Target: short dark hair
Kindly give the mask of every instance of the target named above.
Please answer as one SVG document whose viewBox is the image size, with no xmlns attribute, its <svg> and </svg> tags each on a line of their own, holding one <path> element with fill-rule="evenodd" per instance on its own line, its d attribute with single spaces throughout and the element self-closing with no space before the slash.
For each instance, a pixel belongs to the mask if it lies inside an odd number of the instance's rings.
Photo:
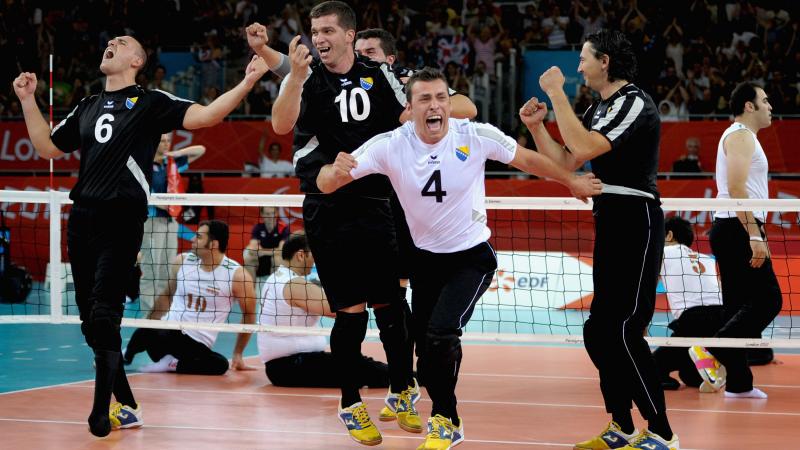
<svg viewBox="0 0 800 450">
<path fill-rule="evenodd" d="M 674 239 L 679 243 L 690 247 L 694 241 L 694 233 L 690 222 L 677 215 L 673 215 L 665 220 L 665 233 L 671 231 L 672 231 Z"/>
<path fill-rule="evenodd" d="M 438 79 L 444 81 L 445 84 L 448 85 L 447 79 L 442 71 L 436 68 L 428 67 L 424 67 L 424 68 L 413 73 L 408 80 L 405 88 L 407 101 L 410 102 L 412 98 L 412 89 L 414 84 L 418 81 L 428 82 L 433 81 Z"/>
<path fill-rule="evenodd" d="M 588 35 L 585 41 L 591 43 L 594 52 L 594 56 L 599 59 L 604 55 L 609 55 L 608 81 L 624 80 L 631 81 L 635 78 L 637 71 L 637 63 L 632 44 L 622 32 L 615 30 L 608 30 L 604 29 Z"/>
<path fill-rule="evenodd" d="M 755 110 L 759 110 L 759 106 L 756 101 L 757 95 L 756 88 L 762 88 L 758 85 L 750 82 L 742 82 L 733 89 L 730 99 L 730 104 L 733 116 L 741 116 L 744 112 L 746 102 L 753 102 Z"/>
<path fill-rule="evenodd" d="M 339 1 L 325 1 L 313 7 L 309 15 L 311 19 L 319 18 L 325 16 L 332 15 L 336 15 L 338 19 L 338 24 L 345 30 L 356 30 L 356 15 L 353 9 L 346 3 Z"/>
<path fill-rule="evenodd" d="M 288 263 L 291 259 L 297 252 L 301 250 L 308 251 L 310 250 L 306 236 L 303 234 L 296 234 L 291 235 L 286 241 L 283 246 L 281 255 L 284 260 Z"/>
<path fill-rule="evenodd" d="M 356 40 L 376 38 L 380 40 L 380 45 L 383 51 L 387 56 L 392 55 L 397 55 L 396 40 L 392 34 L 381 28 L 372 28 L 360 31 L 356 35 Z"/>
<path fill-rule="evenodd" d="M 209 239 L 218 241 L 219 245 L 219 250 L 223 253 L 225 253 L 227 249 L 229 237 L 229 227 L 224 221 L 211 219 L 213 220 L 204 220 L 199 223 L 198 229 L 204 225 L 208 227 Z"/>
</svg>

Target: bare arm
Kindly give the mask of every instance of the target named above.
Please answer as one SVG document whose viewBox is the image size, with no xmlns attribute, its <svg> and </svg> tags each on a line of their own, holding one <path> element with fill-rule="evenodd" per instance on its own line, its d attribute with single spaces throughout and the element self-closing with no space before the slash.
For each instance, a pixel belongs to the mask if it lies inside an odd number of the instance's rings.
<svg viewBox="0 0 800 450">
<path fill-rule="evenodd" d="M 242 324 L 255 324 L 257 311 L 256 304 L 255 286 L 248 272 L 241 266 L 234 274 L 232 290 L 233 295 L 237 298 L 242 312 Z M 236 370 L 255 370 L 255 367 L 247 366 L 243 360 L 243 352 L 247 345 L 252 334 L 248 332 L 241 332 L 237 336 L 232 359 L 232 363 L 231 367 Z"/>
<path fill-rule="evenodd" d="M 335 317 L 335 313 L 331 311 L 323 289 L 314 283 L 309 283 L 304 277 L 295 277 L 286 284 L 283 291 L 284 297 L 289 305 L 300 308 L 312 315 L 318 315 L 330 317 Z"/>
<path fill-rule="evenodd" d="M 175 151 L 165 152 L 165 155 L 175 158 L 182 156 L 188 156 L 188 163 L 190 164 L 198 159 L 204 155 L 206 151 L 206 147 L 202 145 L 194 145 Z"/>
<path fill-rule="evenodd" d="M 587 174 L 579 177 L 564 168 L 546 156 L 526 148 L 517 145 L 515 155 L 510 165 L 521 170 L 538 176 L 552 179 L 569 188 L 573 195 L 586 202 L 588 197 L 598 195 L 602 193 L 602 184 L 599 179 L 595 178 L 593 174 Z"/>
<path fill-rule="evenodd" d="M 280 135 L 288 134 L 294 127 L 299 117 L 303 85 L 308 75 L 308 71 L 312 58 L 308 49 L 305 45 L 299 44 L 300 36 L 296 36 L 291 42 L 289 53 L 292 67 L 289 75 L 284 81 L 284 85 L 273 105 L 272 112 L 272 125 L 275 132 Z"/>
<path fill-rule="evenodd" d="M 245 78 L 233 88 L 216 99 L 207 106 L 196 104 L 191 105 L 186 112 L 183 123 L 183 127 L 188 130 L 209 127 L 219 123 L 231 112 L 238 106 L 255 84 L 267 70 L 267 66 L 263 59 L 255 55 L 245 70 Z"/>
<path fill-rule="evenodd" d="M 173 296 L 177 288 L 177 274 L 183 262 L 183 255 L 181 254 L 176 256 L 171 265 L 167 287 L 158 296 L 155 301 L 153 308 L 148 316 L 148 319 L 155 320 L 160 320 L 170 309 Z"/>
<path fill-rule="evenodd" d="M 530 132 L 534 140 L 538 152 L 546 156 L 562 167 L 571 170 L 577 169 L 582 163 L 575 158 L 573 154 L 568 151 L 559 143 L 552 138 L 544 125 L 543 121 L 547 114 L 547 107 L 545 103 L 538 101 L 536 97 L 532 98 L 521 107 L 519 114 L 522 121 Z"/>
<path fill-rule="evenodd" d="M 31 73 L 22 73 L 14 80 L 13 85 L 15 92 L 19 99 L 22 108 L 27 130 L 32 143 L 39 156 L 45 159 L 53 159 L 64 155 L 64 152 L 57 148 L 51 139 L 51 131 L 49 125 L 43 116 L 36 103 L 35 97 L 34 93 L 37 85 L 37 79 L 35 74 Z"/>
<path fill-rule="evenodd" d="M 450 97 L 451 103 L 451 117 L 461 119 L 474 119 L 477 115 L 477 107 L 467 96 L 460 94 L 456 94 Z"/>
<path fill-rule="evenodd" d="M 357 164 L 355 159 L 351 154 L 340 152 L 333 164 L 329 164 L 322 167 L 319 173 L 316 181 L 317 185 L 321 192 L 326 193 L 330 193 L 355 180 L 350 174 L 350 170 L 356 167 Z"/>
<path fill-rule="evenodd" d="M 740 130 L 729 135 L 725 140 L 723 145 L 727 161 L 728 189 L 730 197 L 744 199 L 749 198 L 746 188 L 746 184 L 755 147 L 754 139 L 747 130 Z M 750 262 L 752 267 L 760 267 L 769 256 L 769 252 L 766 242 L 760 241 L 761 233 L 757 223 L 751 211 L 738 211 L 737 216 L 751 238 L 750 244 L 753 254 Z"/>
<path fill-rule="evenodd" d="M 255 22 L 246 28 L 247 42 L 251 49 L 259 56 L 263 58 L 270 70 L 274 70 L 280 66 L 286 56 L 268 46 L 269 40 L 267 31 L 267 27 L 257 22 Z"/>
</svg>

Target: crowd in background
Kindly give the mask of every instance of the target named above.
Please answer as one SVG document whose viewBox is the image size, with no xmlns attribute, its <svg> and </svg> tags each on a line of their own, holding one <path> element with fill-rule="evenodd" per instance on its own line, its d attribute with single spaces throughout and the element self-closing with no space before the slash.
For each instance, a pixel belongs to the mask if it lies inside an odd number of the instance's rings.
<svg viewBox="0 0 800 450">
<path fill-rule="evenodd" d="M 800 114 L 800 37 L 798 33 L 799 2 L 791 0 L 759 1 L 737 0 L 544 0 L 520 1 L 465 0 L 349 0 L 360 14 L 358 28 L 384 27 L 398 39 L 397 63 L 407 67 L 438 66 L 444 69 L 452 87 L 462 93 L 482 96 L 486 85 L 492 88 L 498 61 L 508 64 L 510 58 L 519 58 L 526 49 L 578 49 L 586 35 L 603 27 L 624 30 L 635 46 L 640 66 L 637 81 L 657 102 L 664 121 L 674 121 L 712 115 L 729 116 L 727 96 L 734 85 L 744 79 L 756 81 L 765 87 L 775 114 Z M 142 86 L 173 91 L 180 82 L 158 62 L 161 51 L 191 51 L 198 71 L 191 73 L 201 84 L 196 102 L 208 103 L 239 79 L 250 54 L 242 28 L 256 20 L 269 25 L 271 45 L 284 53 L 293 36 L 300 34 L 304 43 L 311 47 L 308 13 L 315 1 L 195 0 L 81 0 L 65 2 L 38 0 L 5 0 L 0 7 L 0 54 L 4 63 L 0 69 L 0 116 L 7 118 L 21 115 L 20 106 L 11 88 L 11 81 L 21 70 L 37 72 L 41 83 L 36 96 L 43 107 L 47 105 L 48 54 L 54 53 L 54 103 L 59 111 L 68 111 L 86 95 L 103 89 L 98 65 L 107 41 L 117 35 L 135 35 L 149 52 L 148 68 L 136 79 Z M 277 93 L 279 80 L 267 75 L 239 109 L 239 114 L 268 115 Z M 575 93 L 575 108 L 580 114 L 590 102 L 592 93 L 584 87 Z"/>
</svg>

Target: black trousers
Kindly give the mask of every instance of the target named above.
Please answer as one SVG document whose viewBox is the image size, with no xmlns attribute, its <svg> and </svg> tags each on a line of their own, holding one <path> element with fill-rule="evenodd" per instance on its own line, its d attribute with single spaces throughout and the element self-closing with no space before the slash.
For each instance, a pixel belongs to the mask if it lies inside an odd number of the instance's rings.
<svg viewBox="0 0 800 450">
<path fill-rule="evenodd" d="M 697 306 L 686 309 L 679 318 L 670 322 L 669 328 L 673 330 L 672 337 L 713 337 L 725 322 L 723 305 L 710 305 L 708 306 Z M 688 353 L 688 347 L 659 347 L 653 353 L 662 380 L 666 380 L 671 372 L 678 371 L 680 378 L 686 386 L 699 387 L 703 381 Z"/>
<path fill-rule="evenodd" d="M 143 205 L 137 206 L 120 202 L 87 206 L 82 204 L 73 205 L 67 225 L 67 247 L 71 265 L 81 323 L 81 329 L 89 346 L 94 349 L 119 352 L 121 347 L 120 326 L 124 308 L 126 288 L 129 284 L 131 269 L 135 265 L 138 251 L 141 247 L 146 211 Z"/>
<path fill-rule="evenodd" d="M 337 373 L 337 367 L 332 354 L 328 352 L 306 352 L 275 359 L 265 363 L 265 373 L 273 385 L 284 387 L 321 387 L 332 388 L 341 386 L 340 381 L 333 375 Z M 358 377 L 357 384 L 371 388 L 387 388 L 390 384 L 388 368 L 387 364 L 362 355 L 358 369 L 352 372 Z"/>
<path fill-rule="evenodd" d="M 224 375 L 229 367 L 228 359 L 178 330 L 145 329 L 139 328 L 133 334 L 128 345 L 125 357 L 129 360 L 137 353 L 145 350 L 153 361 L 158 361 L 166 355 L 173 355 L 178 361 L 176 372 L 184 374 L 211 375 Z"/>
<path fill-rule="evenodd" d="M 717 333 L 715 337 L 742 338 L 760 338 L 763 331 L 780 312 L 782 305 L 782 293 L 773 269 L 771 259 L 767 259 L 760 268 L 752 268 L 749 263 L 752 256 L 749 235 L 738 218 L 715 219 L 709 237 L 712 250 L 719 266 L 725 314 L 725 323 Z M 747 362 L 746 348 L 710 348 L 709 351 L 727 368 L 727 391 L 736 393 L 753 390 L 753 376 Z M 764 238 L 763 224 L 759 223 Z"/>
<path fill-rule="evenodd" d="M 593 210 L 595 225 L 594 261 L 593 270 L 594 296 L 589 317 L 584 326 L 584 343 L 590 358 L 599 371 L 601 390 L 607 411 L 611 413 L 631 409 L 634 401 L 645 420 L 666 411 L 664 396 L 655 362 L 644 336 L 645 329 L 651 320 L 654 312 L 657 281 L 663 254 L 665 236 L 663 212 L 658 202 L 641 197 L 605 194 L 595 199 Z"/>
<path fill-rule="evenodd" d="M 443 254 L 417 250 L 411 281 L 412 285 L 412 333 L 416 344 L 418 381 L 426 387 L 433 404 L 432 415 L 439 414 L 454 419 L 457 402 L 455 392 L 462 355 L 460 337 L 474 310 L 475 305 L 489 286 L 497 266 L 496 254 L 487 241 L 472 248 L 459 252 Z"/>
</svg>

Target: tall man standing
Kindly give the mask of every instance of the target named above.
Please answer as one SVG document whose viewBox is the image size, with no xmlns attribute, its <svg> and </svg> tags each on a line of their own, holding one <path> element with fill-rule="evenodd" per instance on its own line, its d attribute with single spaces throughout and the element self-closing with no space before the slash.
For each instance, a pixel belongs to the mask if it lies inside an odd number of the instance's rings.
<svg viewBox="0 0 800 450">
<path fill-rule="evenodd" d="M 589 318 L 583 327 L 586 350 L 599 371 L 601 391 L 612 420 L 600 435 L 575 445 L 579 449 L 637 448 L 678 449 L 679 444 L 669 425 L 663 391 L 653 357 L 643 334 L 654 313 L 656 288 L 664 247 L 664 217 L 656 184 L 661 120 L 650 96 L 629 81 L 635 77 L 636 61 L 631 43 L 620 32 L 603 30 L 588 36 L 581 51 L 578 71 L 583 74 L 586 84 L 601 96 L 583 115 L 582 123 L 576 116 L 563 89 L 565 77 L 557 67 L 550 68 L 540 77 L 540 85 L 552 102 L 559 130 L 567 147 L 553 141 L 542 122 L 547 112 L 547 106 L 534 98 L 522 107 L 521 117 L 532 134 L 538 149 L 567 168 L 575 169 L 589 159 L 594 173 L 604 182 L 603 193 L 594 199 L 595 238 L 593 279 L 595 292 Z M 641 434 L 635 430 L 631 414 L 632 400 L 649 424 Z"/>
<path fill-rule="evenodd" d="M 105 89 L 102 93 L 84 98 L 66 118 L 51 131 L 35 102 L 36 74 L 22 72 L 12 83 L 21 102 L 28 132 L 39 157 L 52 159 L 81 148 L 81 162 L 78 179 L 70 194 L 73 204 L 67 230 L 67 245 L 75 286 L 82 331 L 88 344 L 95 352 L 96 375 L 93 407 L 88 419 L 90 431 L 97 436 L 107 436 L 111 430 L 135 423 L 141 424 L 141 411 L 134 398 L 126 377 L 121 357 L 120 326 L 129 274 L 141 246 L 152 172 L 152 162 L 162 134 L 179 128 L 194 129 L 216 125 L 237 106 L 268 68 L 261 58 L 255 56 L 246 69 L 244 80 L 206 107 L 158 90 L 147 90 L 135 84 L 136 74 L 146 65 L 146 52 L 134 37 L 120 36 L 109 41 L 99 68 L 106 76 Z M 111 391 L 125 410 L 115 408 L 116 415 L 109 416 Z"/>
</svg>

